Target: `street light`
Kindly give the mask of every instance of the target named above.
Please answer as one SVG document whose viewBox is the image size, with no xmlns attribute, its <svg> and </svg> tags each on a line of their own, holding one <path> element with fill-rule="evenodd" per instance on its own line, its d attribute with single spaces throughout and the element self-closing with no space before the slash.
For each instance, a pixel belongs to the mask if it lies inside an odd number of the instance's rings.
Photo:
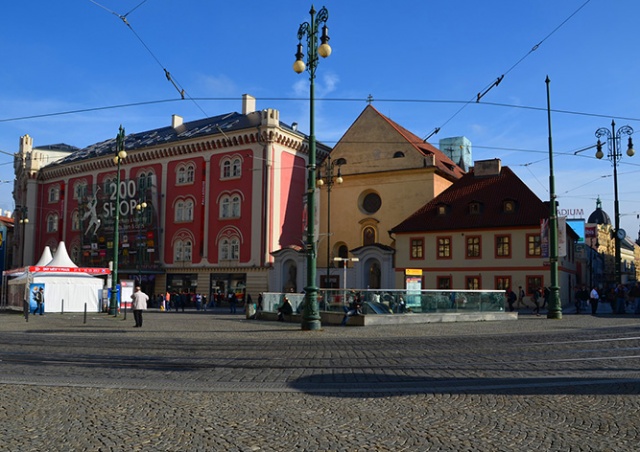
<svg viewBox="0 0 640 452">
<path fill-rule="evenodd" d="M 116 186 L 114 228 L 114 240 L 113 247 L 114 251 L 113 258 L 113 269 L 110 306 L 109 313 L 111 315 L 117 316 L 117 292 L 118 264 L 119 231 L 120 209 L 120 169 L 121 163 L 127 156 L 125 149 L 125 131 L 121 124 L 116 139 L 116 150 L 113 160 L 117 167 L 116 182 Z"/>
<path fill-rule="evenodd" d="M 330 156 L 329 156 L 324 166 L 325 173 L 323 178 L 318 179 L 317 184 L 318 187 L 327 186 L 327 258 L 326 281 L 327 287 L 330 287 L 330 276 L 331 242 L 331 223 L 330 216 L 331 210 L 330 206 L 331 190 L 334 184 L 343 184 L 343 179 L 341 175 L 341 167 L 346 161 L 342 158 L 332 161 Z M 338 167 L 337 176 L 334 176 L 334 170 L 336 166 Z M 320 174 L 322 178 L 322 170 Z"/>
<path fill-rule="evenodd" d="M 328 11 L 324 6 L 316 16 L 316 12 L 312 5 L 310 12 L 311 20 L 301 24 L 298 31 L 298 38 L 299 42 L 297 46 L 296 59 L 293 68 L 296 73 L 302 73 L 306 69 L 310 75 L 310 120 L 309 153 L 307 191 L 307 238 L 306 245 L 307 267 L 307 285 L 305 289 L 305 299 L 302 323 L 302 330 L 320 330 L 321 324 L 317 296 L 318 288 L 316 284 L 316 249 L 314 229 L 315 225 L 315 202 L 314 198 L 316 186 L 316 143 L 315 136 L 314 103 L 315 90 L 314 85 L 315 74 L 319 55 L 324 58 L 328 57 L 331 53 L 331 48 L 328 43 L 329 39 L 326 23 L 328 19 Z M 307 41 L 307 50 L 308 54 L 306 66 L 303 60 L 304 56 L 302 40 L 306 35 Z M 318 47 L 318 26 L 323 25 L 320 39 L 321 43 Z"/>
<path fill-rule="evenodd" d="M 617 174 L 617 167 L 622 155 L 620 148 L 621 139 L 623 135 L 629 135 L 628 141 L 627 156 L 632 157 L 635 153 L 631 136 L 634 132 L 632 128 L 627 125 L 620 128 L 616 131 L 615 126 L 615 121 L 612 120 L 611 126 L 611 130 L 604 128 L 598 128 L 594 135 L 598 138 L 597 147 L 596 158 L 601 159 L 605 156 L 602 150 L 603 144 L 599 138 L 605 137 L 608 145 L 608 153 L 606 156 L 611 162 L 613 167 L 614 187 L 614 206 L 615 228 L 614 232 L 615 254 L 615 281 L 617 285 L 622 283 L 621 270 L 621 242 L 626 236 L 626 232 L 620 228 L 620 219 Z"/>
<path fill-rule="evenodd" d="M 343 303 L 346 303 L 347 298 L 346 293 L 347 295 L 347 285 L 346 276 L 347 272 L 348 262 L 359 262 L 359 258 L 355 257 L 354 258 L 350 258 L 334 257 L 334 261 L 337 262 L 343 262 Z"/>
<path fill-rule="evenodd" d="M 26 241 L 25 239 L 26 235 L 26 227 L 29 222 L 28 215 L 28 210 L 26 206 L 16 206 L 20 213 L 20 217 L 19 222 L 22 226 L 21 235 L 22 233 L 21 241 L 22 245 L 21 246 L 21 266 L 24 266 L 26 261 L 25 254 L 26 249 L 25 245 Z"/>
</svg>

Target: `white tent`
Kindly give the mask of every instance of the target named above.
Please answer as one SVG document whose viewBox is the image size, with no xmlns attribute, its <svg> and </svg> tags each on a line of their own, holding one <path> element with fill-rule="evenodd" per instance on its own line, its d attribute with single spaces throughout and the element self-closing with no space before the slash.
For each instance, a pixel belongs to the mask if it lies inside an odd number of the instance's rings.
<svg viewBox="0 0 640 452">
<path fill-rule="evenodd" d="M 43 286 L 45 299 L 44 306 L 45 313 L 58 312 L 83 312 L 86 304 L 87 312 L 99 312 L 101 308 L 100 297 L 105 282 L 102 278 L 90 275 L 78 268 L 69 257 L 64 242 L 60 242 L 54 256 L 44 265 L 37 265 L 30 267 L 31 271 L 24 273 L 8 282 L 9 289 L 8 298 L 9 305 L 13 307 L 22 308 L 25 291 L 32 291 L 33 287 Z M 47 246 L 38 262 L 39 264 L 47 259 L 47 255 L 52 256 Z"/>
</svg>

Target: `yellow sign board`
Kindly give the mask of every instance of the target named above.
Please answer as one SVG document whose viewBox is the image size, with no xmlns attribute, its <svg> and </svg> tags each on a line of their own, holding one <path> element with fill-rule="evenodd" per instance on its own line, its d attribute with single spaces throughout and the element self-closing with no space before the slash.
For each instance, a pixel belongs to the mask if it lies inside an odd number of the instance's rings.
<svg viewBox="0 0 640 452">
<path fill-rule="evenodd" d="M 408 276 L 422 276 L 423 272 L 423 270 L 421 269 L 405 269 L 405 275 Z"/>
</svg>

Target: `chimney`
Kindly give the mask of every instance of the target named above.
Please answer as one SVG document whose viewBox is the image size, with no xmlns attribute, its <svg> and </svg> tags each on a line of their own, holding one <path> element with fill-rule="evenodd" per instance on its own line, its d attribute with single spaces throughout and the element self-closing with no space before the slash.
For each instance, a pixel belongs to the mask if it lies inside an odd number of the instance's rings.
<svg viewBox="0 0 640 452">
<path fill-rule="evenodd" d="M 246 115 L 255 111 L 256 111 L 256 99 L 252 96 L 248 94 L 243 94 L 242 97 L 242 115 Z"/>
<path fill-rule="evenodd" d="M 173 116 L 172 114 L 172 128 L 175 129 L 176 129 L 183 125 L 183 117 L 174 114 Z"/>
<path fill-rule="evenodd" d="M 478 177 L 489 176 L 495 176 L 500 175 L 501 171 L 501 159 L 493 159 L 491 160 L 476 161 L 474 167 L 474 176 Z"/>
</svg>

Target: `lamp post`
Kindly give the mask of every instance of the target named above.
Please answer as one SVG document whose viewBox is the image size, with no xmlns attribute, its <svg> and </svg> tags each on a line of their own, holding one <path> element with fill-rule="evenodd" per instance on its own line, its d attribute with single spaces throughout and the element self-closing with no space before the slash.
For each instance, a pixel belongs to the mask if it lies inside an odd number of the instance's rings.
<svg viewBox="0 0 640 452">
<path fill-rule="evenodd" d="M 314 100 L 315 94 L 314 83 L 316 70 L 318 62 L 318 55 L 326 59 L 331 53 L 331 48 L 328 43 L 329 39 L 326 23 L 328 19 L 328 10 L 323 7 L 317 14 L 312 5 L 310 12 L 310 21 L 301 24 L 298 30 L 298 38 L 299 42 L 297 46 L 296 59 L 293 68 L 296 73 L 301 73 L 307 70 L 310 76 L 310 124 L 307 192 L 307 238 L 306 245 L 307 267 L 307 284 L 305 288 L 305 300 L 302 323 L 302 330 L 320 330 L 321 324 L 317 296 L 318 288 L 316 284 L 316 267 L 315 218 L 316 156 L 315 124 L 314 117 Z M 303 60 L 304 56 L 302 40 L 306 37 L 307 41 L 307 61 L 306 66 Z M 318 26 L 323 25 L 320 40 L 322 44 L 318 45 Z"/>
<path fill-rule="evenodd" d="M 620 218 L 618 192 L 617 169 L 618 164 L 622 156 L 620 149 L 621 139 L 623 135 L 629 135 L 628 141 L 627 156 L 632 157 L 635 153 L 631 136 L 634 132 L 630 126 L 626 125 L 620 128 L 616 131 L 614 119 L 611 124 L 611 130 L 604 128 L 598 128 L 594 135 L 598 138 L 597 145 L 596 158 L 601 159 L 605 156 L 602 150 L 603 144 L 600 139 L 605 136 L 608 147 L 608 153 L 606 156 L 611 162 L 613 167 L 614 189 L 614 206 L 615 228 L 614 233 L 615 255 L 615 269 L 614 267 L 615 282 L 617 285 L 622 283 L 621 270 L 621 242 L 626 236 L 626 232 L 620 228 Z"/>
<path fill-rule="evenodd" d="M 346 303 L 347 283 L 346 279 L 347 280 L 346 276 L 347 272 L 348 262 L 359 262 L 359 258 L 355 257 L 354 258 L 350 258 L 334 257 L 334 261 L 337 262 L 342 262 L 343 264 L 343 303 Z"/>
<path fill-rule="evenodd" d="M 118 268 L 119 229 L 120 211 L 120 168 L 122 160 L 126 158 L 127 154 L 125 150 L 125 131 L 121 124 L 116 140 L 116 150 L 113 160 L 117 167 L 116 182 L 114 225 L 114 240 L 113 247 L 114 251 L 113 258 L 113 269 L 110 306 L 108 314 L 117 316 L 117 290 Z"/>
<path fill-rule="evenodd" d="M 331 190 L 334 184 L 343 184 L 343 179 L 341 175 L 341 166 L 344 162 L 344 159 L 337 159 L 336 161 L 332 161 L 331 157 L 329 156 L 324 166 L 325 173 L 323 178 L 318 179 L 317 183 L 318 187 L 327 186 L 327 257 L 326 282 L 329 287 L 330 283 L 331 250 L 331 209 L 330 204 L 331 194 Z M 337 176 L 334 176 L 334 170 L 336 166 L 338 167 Z"/>
<path fill-rule="evenodd" d="M 545 82 L 546 83 L 547 105 L 548 127 L 549 166 L 550 165 L 549 185 L 550 189 L 549 234 L 550 285 L 550 291 L 547 318 L 552 319 L 562 319 L 562 305 L 559 292 L 558 245 L 558 229 L 557 206 L 555 187 L 555 181 L 553 161 L 553 152 L 551 126 L 550 85 L 550 80 L 547 75 Z"/>
<path fill-rule="evenodd" d="M 24 266 L 26 261 L 25 256 L 25 245 L 26 227 L 29 222 L 28 215 L 28 210 L 26 206 L 20 206 L 18 208 L 20 212 L 20 217 L 19 222 L 22 226 L 22 232 L 21 243 L 22 241 L 21 250 L 21 266 Z"/>
</svg>

